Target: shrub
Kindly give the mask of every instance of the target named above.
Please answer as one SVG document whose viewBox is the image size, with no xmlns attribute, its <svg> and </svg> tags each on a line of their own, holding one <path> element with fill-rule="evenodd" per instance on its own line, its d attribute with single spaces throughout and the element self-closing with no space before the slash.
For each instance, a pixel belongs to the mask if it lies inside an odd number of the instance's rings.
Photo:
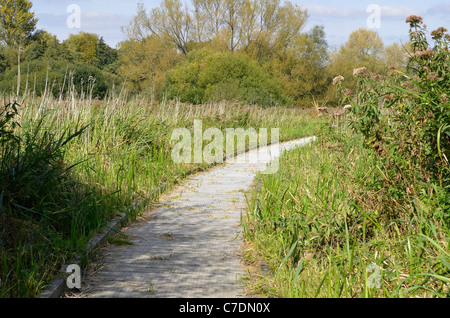
<svg viewBox="0 0 450 318">
<path fill-rule="evenodd" d="M 186 60 L 178 64 L 169 74 L 165 87 L 169 99 L 179 98 L 183 102 L 198 104 L 226 100 L 237 100 L 249 104 L 257 104 L 263 107 L 268 107 L 276 105 L 283 105 L 289 102 L 282 90 L 280 82 L 266 74 L 256 61 L 245 55 L 241 54 L 235 54 L 228 52 L 221 52 L 215 53 L 205 50 L 193 51 Z"/>
</svg>

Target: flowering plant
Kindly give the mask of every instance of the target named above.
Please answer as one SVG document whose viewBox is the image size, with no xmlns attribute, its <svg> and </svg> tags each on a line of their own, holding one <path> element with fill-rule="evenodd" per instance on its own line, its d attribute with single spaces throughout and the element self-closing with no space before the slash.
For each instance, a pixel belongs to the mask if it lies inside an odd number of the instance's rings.
<svg viewBox="0 0 450 318">
<path fill-rule="evenodd" d="M 418 193 L 421 184 L 435 183 L 448 194 L 450 193 L 450 101 L 450 37 L 445 28 L 441 27 L 431 32 L 431 37 L 435 42 L 433 47 L 427 42 L 427 30 L 422 18 L 417 16 L 409 16 L 406 20 L 410 25 L 411 52 L 405 52 L 408 59 L 406 71 L 402 72 L 394 67 L 388 68 L 384 74 L 367 73 L 364 67 L 356 68 L 352 74 L 358 78 L 357 91 L 349 94 L 339 78 L 333 82 L 342 96 L 341 104 L 351 104 L 350 111 L 352 115 L 350 125 L 354 131 L 363 135 L 366 145 L 373 149 L 383 167 L 383 178 L 387 188 L 404 197 L 405 192 L 414 196 Z M 449 211 L 450 200 L 447 194 L 446 204 Z"/>
</svg>

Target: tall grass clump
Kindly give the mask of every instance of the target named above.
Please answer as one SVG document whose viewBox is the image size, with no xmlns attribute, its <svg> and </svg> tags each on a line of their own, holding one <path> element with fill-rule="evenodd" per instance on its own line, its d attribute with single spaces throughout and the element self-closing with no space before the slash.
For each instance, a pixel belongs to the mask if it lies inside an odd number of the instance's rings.
<svg viewBox="0 0 450 318">
<path fill-rule="evenodd" d="M 71 175 L 71 166 L 65 162 L 65 146 L 84 132 L 85 127 L 75 125 L 73 129 L 66 129 L 56 133 L 42 129 L 45 117 L 38 118 L 32 127 L 23 128 L 18 117 L 20 106 L 16 103 L 7 103 L 0 113 L 0 262 L 1 296 L 19 297 L 36 295 L 46 279 L 49 279 L 52 266 L 56 267 L 59 259 L 64 253 L 68 256 L 85 242 L 79 232 L 97 227 L 90 224 L 96 201 L 90 189 L 77 182 Z"/>
<path fill-rule="evenodd" d="M 354 74 L 358 79 L 358 91 L 349 93 L 343 77 L 336 77 L 334 83 L 342 94 L 341 110 L 327 116 L 328 122 L 323 124 L 318 139 L 312 146 L 294 150 L 284 155 L 277 174 L 261 177 L 258 182 L 259 187 L 249 194 L 249 213 L 244 220 L 244 232 L 248 248 L 245 259 L 256 268 L 248 278 L 248 287 L 251 292 L 274 297 L 448 297 L 450 282 L 450 237 L 449 158 L 450 136 L 449 127 L 450 105 L 447 97 L 449 93 L 449 37 L 443 27 L 430 33 L 437 43 L 432 49 L 426 41 L 426 31 L 420 17 L 412 16 L 406 20 L 411 26 L 412 52 L 407 52 L 410 59 L 407 73 L 401 73 L 392 67 L 383 74 L 370 74 L 362 66 L 355 69 Z M 264 275 L 258 268 L 269 268 Z"/>
</svg>

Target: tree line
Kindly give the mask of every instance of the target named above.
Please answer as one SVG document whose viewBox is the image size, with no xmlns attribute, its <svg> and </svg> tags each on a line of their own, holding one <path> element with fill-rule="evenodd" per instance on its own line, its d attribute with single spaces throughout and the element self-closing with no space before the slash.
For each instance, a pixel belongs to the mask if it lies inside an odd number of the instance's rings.
<svg viewBox="0 0 450 318">
<path fill-rule="evenodd" d="M 376 31 L 365 29 L 355 30 L 344 45 L 334 50 L 329 48 L 323 26 L 307 26 L 308 11 L 288 1 L 274 0 L 191 0 L 185 5 L 179 0 L 162 0 L 160 6 L 147 11 L 142 4 L 138 4 L 136 14 L 127 26 L 121 28 L 127 38 L 115 48 L 110 47 L 100 35 L 82 32 L 70 35 L 68 39 L 61 42 L 53 35 L 43 30 L 36 30 L 36 21 L 30 0 L 0 0 L 0 90 L 23 93 L 27 89 L 37 94 L 51 93 L 56 95 L 90 88 L 94 97 L 103 98 L 113 86 L 124 87 L 131 92 L 150 95 L 154 100 L 175 99 L 190 103 L 205 103 L 231 99 L 263 106 L 283 105 L 303 107 L 309 107 L 312 100 L 328 100 L 335 103 L 337 98 L 330 87 L 334 76 L 343 75 L 350 90 L 356 85 L 351 72 L 358 67 L 366 67 L 369 72 L 380 72 L 390 66 L 405 67 L 404 48 L 398 43 L 386 47 Z"/>
</svg>

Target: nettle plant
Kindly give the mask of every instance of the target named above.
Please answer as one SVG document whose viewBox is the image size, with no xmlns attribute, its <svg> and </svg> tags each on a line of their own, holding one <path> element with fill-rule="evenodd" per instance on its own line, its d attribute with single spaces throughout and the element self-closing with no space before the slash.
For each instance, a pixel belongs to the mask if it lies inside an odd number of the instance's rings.
<svg viewBox="0 0 450 318">
<path fill-rule="evenodd" d="M 390 66 L 384 74 L 374 74 L 366 71 L 365 67 L 355 69 L 353 75 L 358 78 L 357 91 L 351 92 L 343 86 L 343 77 L 336 77 L 334 83 L 342 97 L 340 103 L 351 104 L 351 120 L 350 125 L 354 131 L 363 135 L 367 146 L 371 148 L 383 164 L 380 170 L 391 194 L 404 198 L 405 192 L 414 196 L 422 189 L 435 185 L 447 194 L 446 205 L 449 205 L 450 181 L 449 153 L 450 149 L 450 36 L 445 28 L 441 27 L 430 33 L 435 45 L 430 45 L 427 39 L 428 32 L 420 16 L 411 15 L 405 21 L 410 24 L 410 32 L 411 50 L 405 54 L 408 59 L 406 71 L 402 71 Z"/>
</svg>

